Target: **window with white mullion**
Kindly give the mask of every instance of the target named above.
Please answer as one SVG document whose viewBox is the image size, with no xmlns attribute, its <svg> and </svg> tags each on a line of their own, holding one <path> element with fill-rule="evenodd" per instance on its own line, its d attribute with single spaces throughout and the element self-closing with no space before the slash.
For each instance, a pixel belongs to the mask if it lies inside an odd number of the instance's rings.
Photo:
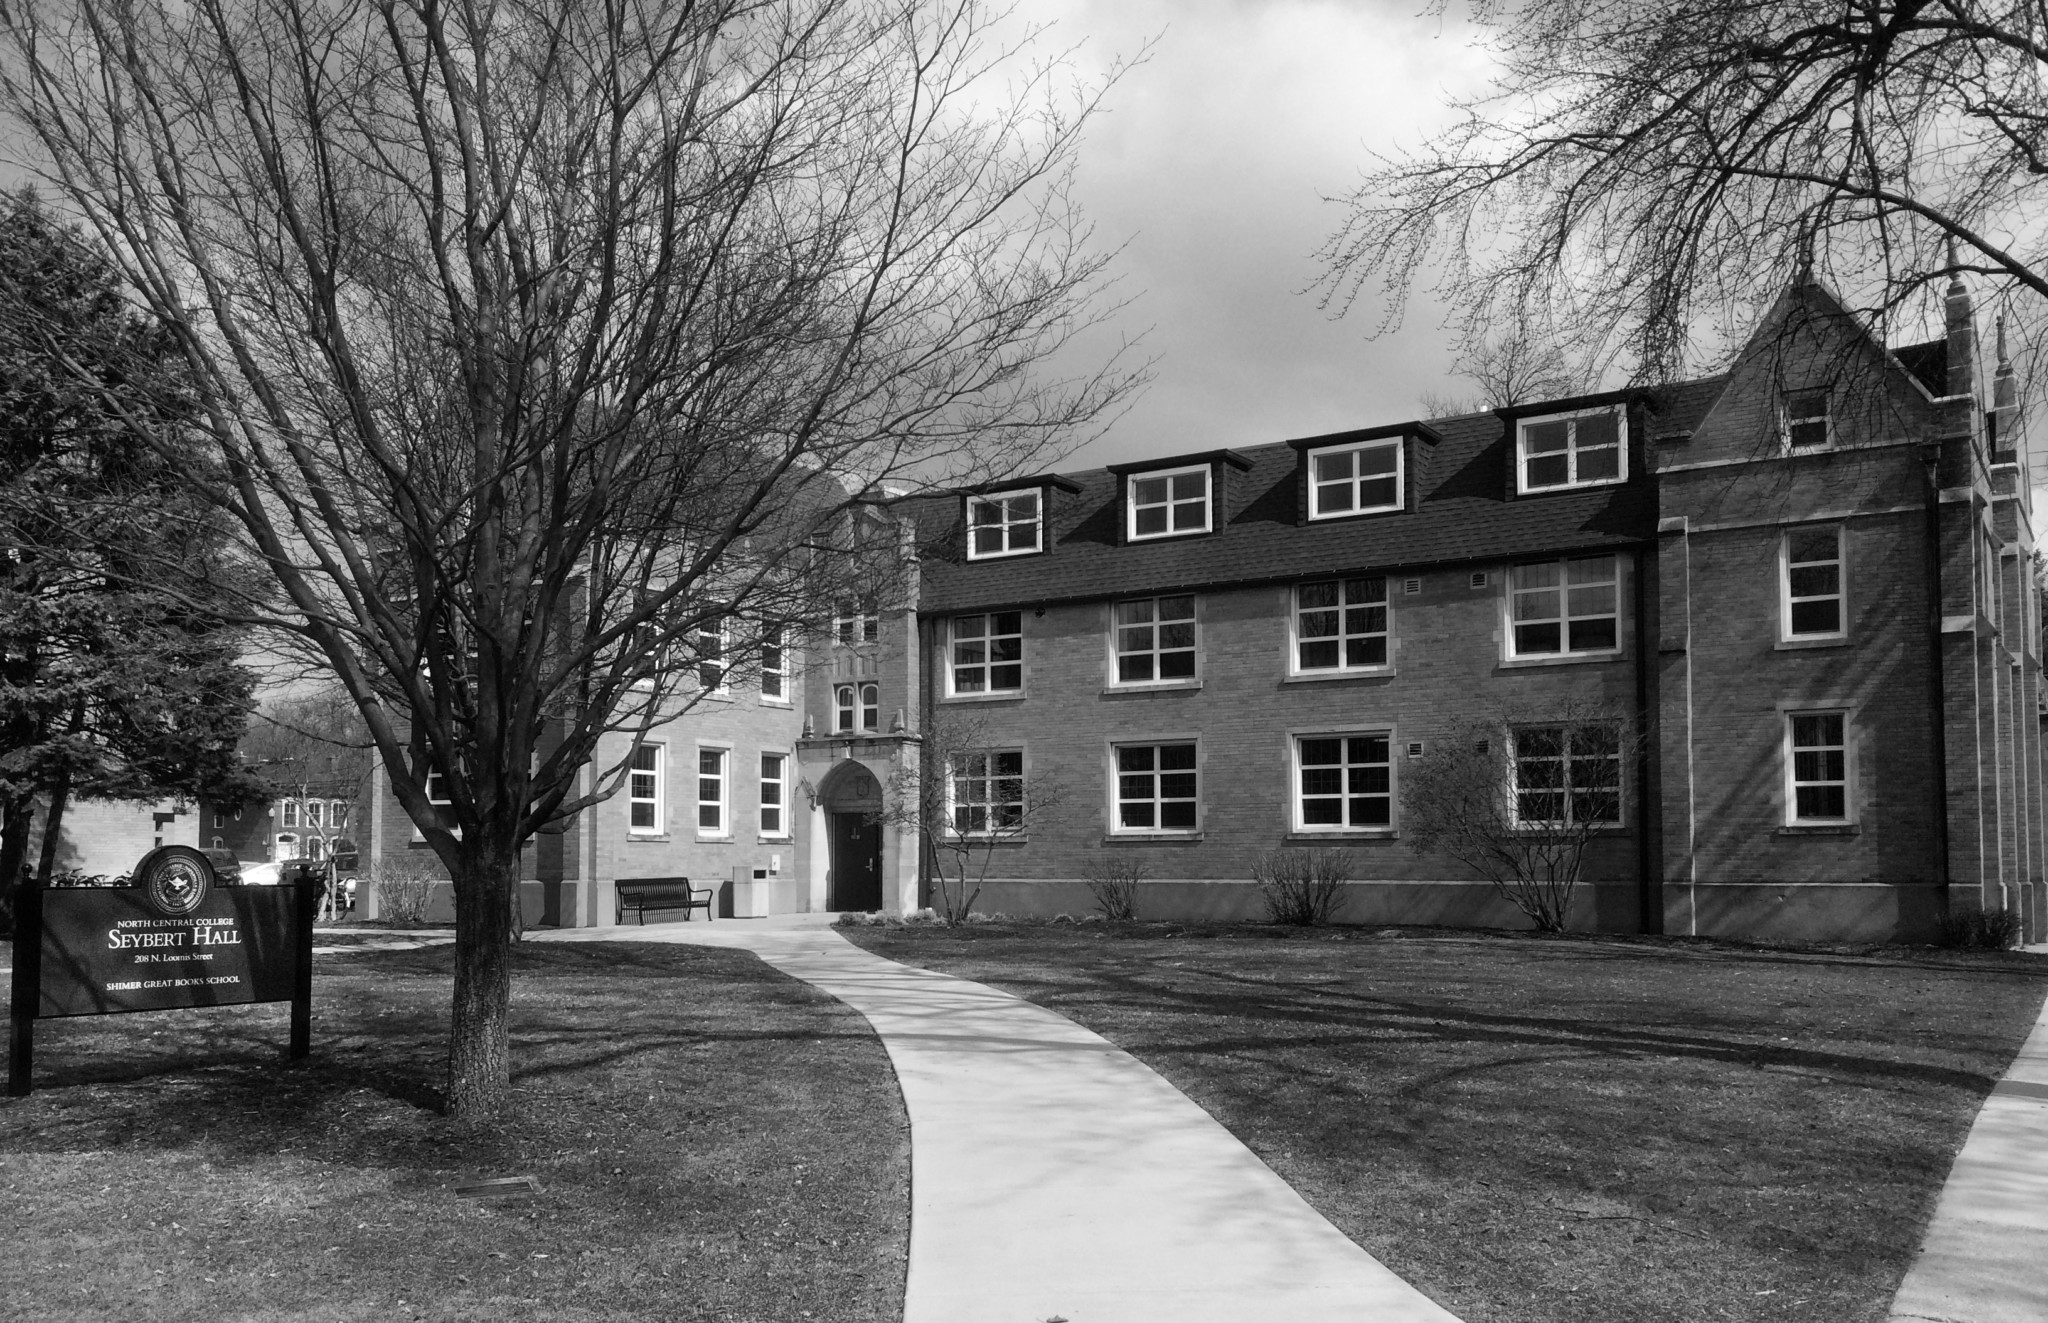
<svg viewBox="0 0 2048 1323">
<path fill-rule="evenodd" d="M 1390 736 L 1381 734 L 1303 736 L 1296 739 L 1298 826 L 1312 830 L 1344 830 L 1383 829 L 1392 825 Z"/>
<path fill-rule="evenodd" d="M 1618 559 L 1610 555 L 1512 567 L 1510 582 L 1511 647 L 1514 657 L 1565 656 L 1613 652 L 1619 648 Z"/>
<path fill-rule="evenodd" d="M 1196 606 L 1192 594 L 1118 603 L 1115 607 L 1117 664 L 1117 684 L 1136 684 L 1191 679 L 1197 675 Z"/>
<path fill-rule="evenodd" d="M 1789 750 L 1790 819 L 1793 823 L 1837 824 L 1849 821 L 1846 713 L 1828 712 L 1789 713 L 1787 717 L 1787 738 Z"/>
<path fill-rule="evenodd" d="M 1837 527 L 1793 529 L 1784 534 L 1784 619 L 1787 638 L 1839 636 L 1845 632 L 1844 619 L 1841 528 Z"/>
<path fill-rule="evenodd" d="M 1514 798 L 1517 823 L 1535 826 L 1587 825 L 1618 826 L 1621 822 L 1621 778 L 1619 730 L 1613 727 L 1586 725 L 1527 727 L 1514 731 Z"/>
<path fill-rule="evenodd" d="M 628 774 L 629 832 L 637 834 L 659 833 L 662 829 L 662 745 L 640 744 L 632 752 Z"/>
<path fill-rule="evenodd" d="M 1781 405 L 1784 441 L 1788 449 L 1798 450 L 1824 448 L 1831 444 L 1832 439 L 1828 392 L 1825 388 L 1788 392 Z"/>
<path fill-rule="evenodd" d="M 1573 413 L 1520 420 L 1517 425 L 1520 490 L 1526 492 L 1563 489 L 1621 481 L 1626 475 L 1626 420 L 1620 407 L 1605 407 Z"/>
<path fill-rule="evenodd" d="M 765 836 L 785 836 L 790 833 L 786 817 L 787 807 L 787 771 L 788 755 L 777 753 L 762 753 L 760 761 L 759 804 L 759 832 Z"/>
<path fill-rule="evenodd" d="M 1206 532 L 1211 528 L 1210 471 L 1207 465 L 1187 469 L 1127 476 L 1128 536 L 1133 540 Z"/>
<path fill-rule="evenodd" d="M 1317 519 L 1401 509 L 1402 465 L 1402 441 L 1396 438 L 1331 449 L 1312 451 L 1309 456 L 1311 491 L 1310 518 Z"/>
<path fill-rule="evenodd" d="M 1388 664 L 1389 612 L 1386 578 L 1375 576 L 1300 585 L 1295 591 L 1296 669 L 1303 672 L 1372 669 Z"/>
<path fill-rule="evenodd" d="M 760 644 L 760 693 L 764 700 L 784 700 L 786 696 L 787 663 L 783 640 L 783 628 L 778 622 L 763 623 Z"/>
<path fill-rule="evenodd" d="M 1037 488 L 970 497 L 967 502 L 969 532 L 968 559 L 984 559 L 1024 554 L 1041 550 L 1043 501 Z"/>
<path fill-rule="evenodd" d="M 1011 611 L 953 617 L 951 624 L 951 689 L 955 695 L 1015 692 L 1022 690 L 1022 657 L 1021 612 Z"/>
<path fill-rule="evenodd" d="M 727 773 L 728 751 L 724 749 L 699 748 L 698 790 L 698 835 L 721 836 L 727 834 Z"/>
<path fill-rule="evenodd" d="M 1199 778 L 1196 747 L 1192 742 L 1118 746 L 1117 751 L 1117 826 L 1120 831 L 1195 831 L 1199 824 Z"/>
<path fill-rule="evenodd" d="M 960 754 L 952 772 L 952 826 L 957 835 L 992 834 L 1017 831 L 1023 825 L 1024 809 L 1023 750 L 987 750 Z"/>
</svg>

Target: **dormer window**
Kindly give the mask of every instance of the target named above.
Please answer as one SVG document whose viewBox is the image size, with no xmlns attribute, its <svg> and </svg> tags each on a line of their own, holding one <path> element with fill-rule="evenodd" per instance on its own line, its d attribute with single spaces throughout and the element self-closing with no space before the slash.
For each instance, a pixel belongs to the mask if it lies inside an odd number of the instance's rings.
<svg viewBox="0 0 2048 1323">
<path fill-rule="evenodd" d="M 1787 392 L 1782 405 L 1782 428 L 1785 445 L 1792 450 L 1827 448 L 1832 442 L 1828 392 L 1824 389 Z"/>
<path fill-rule="evenodd" d="M 1402 509 L 1403 467 L 1403 439 L 1397 437 L 1309 451 L 1310 519 L 1324 519 Z"/>
<path fill-rule="evenodd" d="M 967 501 L 968 558 L 976 560 L 1035 553 L 1043 548 L 1042 519 L 1044 506 L 1039 489 L 1031 488 L 969 497 Z"/>
<path fill-rule="evenodd" d="M 1128 536 L 1132 541 L 1209 532 L 1212 526 L 1210 465 L 1128 475 Z"/>
<path fill-rule="evenodd" d="M 1517 452 L 1521 492 L 1526 493 L 1567 489 L 1620 482 L 1626 478 L 1626 420 L 1621 406 L 1605 406 L 1594 409 L 1522 419 L 1517 422 Z"/>
</svg>

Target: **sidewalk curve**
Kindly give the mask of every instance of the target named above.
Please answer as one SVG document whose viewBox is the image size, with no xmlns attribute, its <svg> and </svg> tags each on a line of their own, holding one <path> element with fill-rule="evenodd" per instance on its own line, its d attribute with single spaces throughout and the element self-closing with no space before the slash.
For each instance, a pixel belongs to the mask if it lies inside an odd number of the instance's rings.
<svg viewBox="0 0 2048 1323">
<path fill-rule="evenodd" d="M 845 1002 L 868 1018 L 893 1060 L 911 1122 L 912 1208 L 904 1323 L 1258 1323 L 1457 1323 L 1456 1319 L 1344 1236 L 1223 1127 L 1149 1067 L 1066 1018 L 985 985 L 909 967 L 866 953 L 823 925 L 824 916 L 801 916 L 811 922 L 738 921 L 544 932 L 534 940 L 680 942 L 740 947 Z"/>
<path fill-rule="evenodd" d="M 1905 1323 L 2037 1323 L 2048 1319 L 2048 1004 L 2044 1006 L 2036 1025 L 1979 1113 L 1951 1169 L 1919 1253 L 1893 1301 L 1889 1319 Z"/>
</svg>

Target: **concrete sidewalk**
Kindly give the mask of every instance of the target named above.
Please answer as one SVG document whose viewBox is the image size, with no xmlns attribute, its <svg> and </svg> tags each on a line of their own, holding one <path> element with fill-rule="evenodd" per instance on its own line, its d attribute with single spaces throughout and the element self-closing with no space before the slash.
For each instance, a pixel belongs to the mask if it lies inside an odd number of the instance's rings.
<svg viewBox="0 0 2048 1323">
<path fill-rule="evenodd" d="M 2048 1005 L 2006 1073 L 1989 1095 L 1952 1167 L 1916 1261 L 1908 1271 L 1891 1307 L 1890 1319 L 1923 1323 L 2038 1323 L 2048 1319 Z"/>
<path fill-rule="evenodd" d="M 984 985 L 908 967 L 867 954 L 824 926 L 830 915 L 530 933 L 530 940 L 680 942 L 740 947 L 849 1004 L 870 1020 L 894 1063 L 911 1121 L 912 1209 L 905 1323 L 1040 1323 L 1058 1316 L 1075 1323 L 1456 1323 L 1456 1319 L 1348 1240 L 1227 1131 L 1147 1066 L 1070 1020 Z"/>
</svg>

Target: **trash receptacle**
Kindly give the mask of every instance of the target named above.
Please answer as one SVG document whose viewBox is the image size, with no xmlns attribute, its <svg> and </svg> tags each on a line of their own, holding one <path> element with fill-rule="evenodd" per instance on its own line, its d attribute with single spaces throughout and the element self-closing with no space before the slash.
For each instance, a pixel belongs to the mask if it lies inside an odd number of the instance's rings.
<svg viewBox="0 0 2048 1323">
<path fill-rule="evenodd" d="M 767 871 L 740 864 L 734 868 L 732 880 L 732 918 L 752 918 L 767 917 L 769 910 L 769 887 Z"/>
</svg>

